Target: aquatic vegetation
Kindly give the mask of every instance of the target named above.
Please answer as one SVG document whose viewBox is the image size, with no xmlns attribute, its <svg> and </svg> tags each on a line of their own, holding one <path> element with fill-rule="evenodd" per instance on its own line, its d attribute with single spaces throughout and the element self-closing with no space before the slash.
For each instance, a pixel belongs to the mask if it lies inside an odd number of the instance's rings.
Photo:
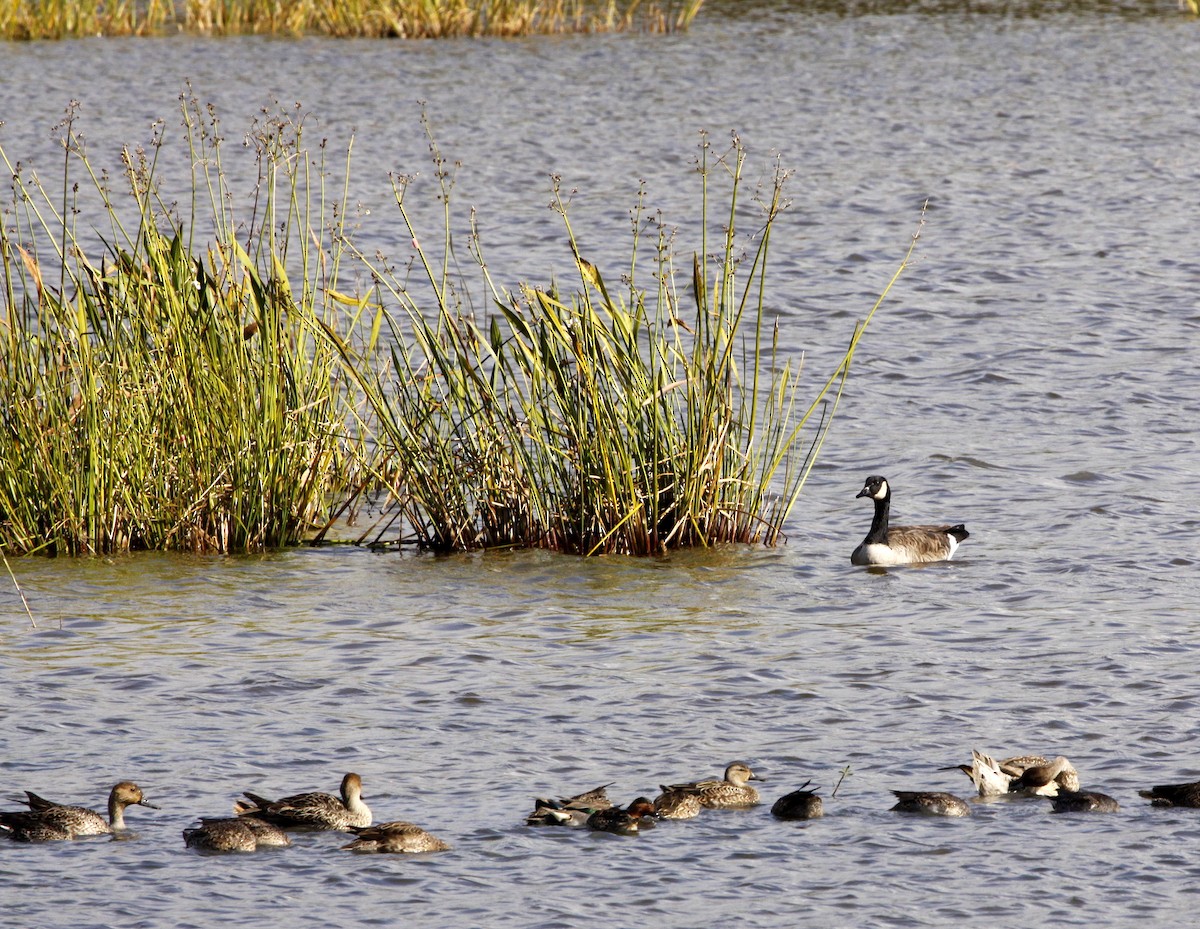
<svg viewBox="0 0 1200 929">
<path fill-rule="evenodd" d="M 703 4 L 703 0 L 480 0 L 350 0 L 346 2 L 320 0 L 280 3 L 269 0 L 187 0 L 180 4 L 163 0 L 104 2 L 97 0 L 9 0 L 0 3 L 0 39 L 38 39 L 110 35 L 140 35 L 179 31 L 208 34 L 320 34 L 338 37 L 369 37 L 432 38 L 487 35 L 502 36 L 638 30 L 664 32 L 686 29 Z"/>
<path fill-rule="evenodd" d="M 195 110 L 186 110 L 194 176 L 190 217 L 180 220 L 160 198 L 153 168 L 163 140 L 146 150 L 124 150 L 124 195 L 92 168 L 71 112 L 61 128 L 65 157 L 62 194 L 47 191 L 36 175 L 0 156 L 13 179 L 11 200 L 0 227 L 3 297 L 0 313 L 0 379 L 6 399 L 0 420 L 0 542 L 7 551 L 81 554 L 143 549 L 247 551 L 293 544 L 326 519 L 328 502 L 345 496 L 355 473 L 348 455 L 336 354 L 314 337 L 310 316 L 332 312 L 314 292 L 330 261 L 322 218 L 311 214 L 307 160 L 289 158 L 300 140 L 285 124 L 259 127 L 259 195 L 249 216 L 235 218 L 214 128 Z M 199 246 L 202 219 L 217 229 L 215 243 Z M 286 268 L 303 267 L 305 284 L 293 290 Z"/>
<path fill-rule="evenodd" d="M 395 198 L 416 252 L 417 275 L 429 285 L 420 292 L 408 275 L 358 252 L 377 284 L 372 302 L 380 308 L 374 324 L 384 362 L 339 343 L 361 389 L 382 447 L 388 451 L 377 474 L 404 515 L 403 538 L 437 551 L 532 545 L 573 553 L 657 554 L 671 549 L 724 542 L 775 544 L 827 433 L 867 314 L 838 366 L 805 402 L 800 400 L 800 365 L 779 355 L 778 332 L 767 311 L 765 278 L 771 230 L 784 207 L 785 172 L 779 168 L 753 213 L 739 203 L 747 152 L 737 138 L 723 154 L 703 143 L 698 166 L 704 217 L 697 246 L 682 274 L 676 272 L 674 231 L 645 215 L 644 195 L 632 211 L 630 259 L 617 284 L 579 252 L 562 190 L 555 186 L 555 204 L 565 226 L 575 292 L 528 284 L 513 292 L 495 287 L 473 224 L 469 247 L 489 287 L 493 312 L 477 313 L 458 287 L 452 230 L 453 172 L 430 138 L 446 219 L 439 254 L 425 248 L 408 210 L 409 178 L 395 180 Z M 728 206 L 719 223 L 721 240 L 711 255 L 707 235 L 712 186 L 723 179 Z M 652 230 L 652 259 L 643 264 L 646 228 Z M 744 241 L 738 231 L 745 220 L 756 232 Z"/>
<path fill-rule="evenodd" d="M 531 546 L 578 554 L 646 554 L 724 542 L 775 544 L 830 427 L 858 340 L 880 302 L 864 316 L 835 370 L 802 401 L 799 363 L 782 355 L 765 296 L 770 233 L 785 205 L 782 167 L 745 205 L 741 202 L 747 151 L 736 138 L 723 153 L 703 142 L 697 164 L 704 219 L 683 270 L 676 270 L 677 232 L 648 211 L 644 190 L 632 211 L 629 265 L 614 278 L 580 254 L 569 216 L 569 199 L 556 183 L 553 201 L 566 231 L 569 291 L 559 284 L 499 288 L 489 272 L 474 219 L 467 237 L 479 280 L 467 282 L 454 252 L 453 173 L 429 135 L 445 225 L 439 245 L 426 249 L 410 214 L 411 178 L 394 178 L 395 201 L 413 242 L 409 265 L 361 252 L 346 229 L 346 193 L 331 201 L 323 149 L 308 151 L 296 113 L 266 120 L 249 134 L 259 174 L 244 217 L 223 167 L 217 118 L 191 100 L 184 104 L 192 186 L 183 207 L 162 196 L 154 170 L 164 136 L 145 150 L 124 151 L 125 197 L 92 169 L 71 113 L 63 124 L 64 192 L 57 197 L 0 150 L 14 181 L 0 231 L 4 305 L 0 309 L 0 383 L 10 401 L 0 415 L 0 550 L 79 554 L 145 549 L 252 551 L 323 539 L 336 518 L 366 500 L 383 508 L 389 543 L 442 551 Z M 718 194 L 728 205 L 709 218 Z"/>
</svg>

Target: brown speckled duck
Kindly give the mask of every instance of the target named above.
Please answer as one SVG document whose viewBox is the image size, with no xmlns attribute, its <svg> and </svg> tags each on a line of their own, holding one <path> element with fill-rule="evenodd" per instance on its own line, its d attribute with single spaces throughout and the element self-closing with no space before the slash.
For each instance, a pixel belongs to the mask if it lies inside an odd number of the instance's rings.
<svg viewBox="0 0 1200 929">
<path fill-rule="evenodd" d="M 0 826 L 14 841 L 35 842 L 112 834 L 125 829 L 124 812 L 129 805 L 140 805 L 155 809 L 159 808 L 146 800 L 141 789 L 132 781 L 123 781 L 113 787 L 108 798 L 108 819 L 87 808 L 60 804 L 45 799 L 30 791 L 26 791 L 29 811 L 0 813 Z"/>
<path fill-rule="evenodd" d="M 350 831 L 356 833 L 356 839 L 341 848 L 358 853 L 386 853 L 409 854 L 444 851 L 450 849 L 449 844 L 415 825 L 407 822 L 391 821 L 372 826 L 362 827 L 350 827 Z"/>
<path fill-rule="evenodd" d="M 183 830 L 185 845 L 198 850 L 220 852 L 252 852 L 265 847 L 283 847 L 291 844 L 285 832 L 278 826 L 254 817 L 247 816 L 232 818 L 206 818 L 201 820 L 201 826 Z"/>
<path fill-rule="evenodd" d="M 747 782 L 751 780 L 765 780 L 753 772 L 744 762 L 734 762 L 727 766 L 723 780 L 712 779 L 672 785 L 664 788 L 664 792 L 676 792 L 689 793 L 695 796 L 702 807 L 711 809 L 722 808 L 736 808 L 757 805 L 760 801 L 759 792 Z"/>
<path fill-rule="evenodd" d="M 971 815 L 971 809 L 965 801 L 949 793 L 893 790 L 898 802 L 890 810 L 931 816 L 964 817 Z"/>
<path fill-rule="evenodd" d="M 298 794 L 273 801 L 248 791 L 243 794 L 252 802 L 236 801 L 234 809 L 238 816 L 261 819 L 286 829 L 349 830 L 353 827 L 365 827 L 372 823 L 371 811 L 362 799 L 362 779 L 357 773 L 347 773 L 341 783 L 340 798 L 317 792 Z"/>
</svg>

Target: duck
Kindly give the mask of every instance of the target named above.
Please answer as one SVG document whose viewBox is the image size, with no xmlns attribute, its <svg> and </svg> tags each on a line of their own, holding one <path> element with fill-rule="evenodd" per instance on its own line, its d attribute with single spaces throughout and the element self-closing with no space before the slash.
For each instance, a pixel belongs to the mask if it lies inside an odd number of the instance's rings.
<svg viewBox="0 0 1200 929">
<path fill-rule="evenodd" d="M 1200 781 L 1190 783 L 1155 786 L 1148 790 L 1140 790 L 1139 795 L 1152 801 L 1152 805 L 1158 807 L 1175 807 L 1200 808 Z"/>
<path fill-rule="evenodd" d="M 1110 813 L 1119 811 L 1119 804 L 1113 797 L 1104 794 L 1090 791 L 1059 789 L 1056 795 L 1051 797 L 1052 813 L 1067 813 L 1090 812 Z"/>
<path fill-rule="evenodd" d="M 551 825 L 584 826 L 591 813 L 613 807 L 605 792 L 610 783 L 571 797 L 562 797 L 557 799 L 535 798 L 535 810 L 526 817 L 527 825 Z"/>
<path fill-rule="evenodd" d="M 660 794 L 654 799 L 653 804 L 655 811 L 660 819 L 674 819 L 679 820 L 693 818 L 699 814 L 703 808 L 699 797 L 694 793 L 674 788 L 668 785 L 660 785 Z"/>
<path fill-rule="evenodd" d="M 994 797 L 1007 794 L 1015 775 L 1004 768 L 1004 763 L 995 761 L 991 756 L 973 749 L 971 764 L 956 765 L 951 768 L 961 770 L 971 779 L 980 797 Z"/>
<path fill-rule="evenodd" d="M 232 818 L 201 818 L 201 826 L 185 829 L 182 833 L 186 846 L 200 850 L 220 852 L 252 852 L 261 847 L 282 847 L 292 844 L 284 831 L 276 825 L 254 817 L 236 817 Z"/>
<path fill-rule="evenodd" d="M 637 834 L 644 829 L 653 827 L 656 814 L 653 803 L 647 797 L 638 797 L 624 809 L 613 807 L 592 813 L 587 820 L 587 827 L 592 830 L 627 835 Z"/>
<path fill-rule="evenodd" d="M 776 800 L 771 809 L 771 814 L 778 818 L 788 820 L 805 820 L 823 817 L 823 802 L 816 792 L 817 788 L 809 789 L 810 781 L 806 781 L 804 785 L 788 794 Z"/>
<path fill-rule="evenodd" d="M 340 798 L 318 792 L 302 793 L 273 801 L 246 790 L 243 795 L 251 802 L 241 800 L 235 801 L 234 810 L 239 817 L 252 817 L 272 823 L 283 828 L 350 831 L 354 827 L 366 827 L 372 824 L 372 813 L 362 799 L 362 781 L 358 773 L 348 773 L 341 779 Z"/>
<path fill-rule="evenodd" d="M 759 792 L 747 782 L 751 780 L 766 780 L 757 775 L 743 762 L 734 762 L 728 765 L 721 780 L 713 779 L 670 785 L 663 792 L 679 792 L 690 793 L 696 797 L 703 808 L 737 808 L 757 805 L 760 801 Z"/>
<path fill-rule="evenodd" d="M 861 544 L 851 554 L 851 564 L 863 566 L 887 566 L 930 563 L 950 560 L 961 542 L 970 536 L 963 524 L 945 525 L 889 526 L 891 491 L 889 482 L 883 476 L 873 475 L 867 477 L 863 487 L 855 497 L 867 497 L 874 501 L 874 517 L 869 531 Z"/>
<path fill-rule="evenodd" d="M 1027 765 L 1010 783 L 1010 792 L 1023 793 L 1030 796 L 1055 796 L 1061 790 L 1069 792 L 1080 791 L 1080 782 L 1078 772 L 1065 756 L 1058 756 L 1051 761 L 1047 762 L 1037 756 L 1033 756 L 1039 763 Z"/>
<path fill-rule="evenodd" d="M 445 851 L 451 848 L 449 844 L 418 826 L 405 821 L 391 821 L 372 826 L 351 826 L 348 830 L 356 834 L 356 838 L 341 849 L 359 853 L 399 853 L 406 854 Z"/>
<path fill-rule="evenodd" d="M 0 813 L 0 826 L 16 841 L 36 842 L 113 834 L 125 829 L 124 812 L 128 806 L 139 805 L 154 809 L 159 808 L 146 799 L 141 789 L 133 781 L 122 781 L 111 789 L 108 800 L 108 820 L 96 812 L 83 807 L 64 805 L 45 799 L 30 791 L 26 791 L 28 810 L 10 813 Z"/>
<path fill-rule="evenodd" d="M 931 816 L 962 817 L 971 816 L 971 810 L 967 802 L 950 793 L 892 790 L 898 802 L 890 810 Z"/>
</svg>

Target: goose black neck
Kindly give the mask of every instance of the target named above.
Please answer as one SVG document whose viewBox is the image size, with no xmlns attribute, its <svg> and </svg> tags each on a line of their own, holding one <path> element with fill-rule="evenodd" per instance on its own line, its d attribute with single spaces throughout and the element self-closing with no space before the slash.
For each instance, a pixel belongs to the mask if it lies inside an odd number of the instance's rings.
<svg viewBox="0 0 1200 929">
<path fill-rule="evenodd" d="M 870 530 L 865 540 L 865 544 L 887 544 L 890 506 L 890 493 L 882 499 L 874 498 L 874 515 Z"/>
</svg>

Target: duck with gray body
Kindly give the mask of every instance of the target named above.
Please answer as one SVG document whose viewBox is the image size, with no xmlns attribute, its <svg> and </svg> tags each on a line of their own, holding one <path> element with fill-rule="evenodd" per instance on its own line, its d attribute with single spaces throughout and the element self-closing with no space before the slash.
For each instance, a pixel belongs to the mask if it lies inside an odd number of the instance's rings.
<svg viewBox="0 0 1200 929">
<path fill-rule="evenodd" d="M 862 542 L 851 554 L 851 564 L 888 566 L 929 563 L 950 560 L 959 544 L 970 536 L 963 524 L 949 525 L 889 526 L 891 487 L 883 476 L 873 475 L 867 478 L 865 484 L 856 497 L 868 497 L 874 502 L 874 515 L 870 530 Z"/>
<path fill-rule="evenodd" d="M 535 810 L 526 817 L 527 825 L 549 825 L 584 826 L 592 813 L 613 807 L 606 791 L 610 783 L 571 797 L 562 797 L 557 799 L 543 798 L 535 798 Z"/>
</svg>

